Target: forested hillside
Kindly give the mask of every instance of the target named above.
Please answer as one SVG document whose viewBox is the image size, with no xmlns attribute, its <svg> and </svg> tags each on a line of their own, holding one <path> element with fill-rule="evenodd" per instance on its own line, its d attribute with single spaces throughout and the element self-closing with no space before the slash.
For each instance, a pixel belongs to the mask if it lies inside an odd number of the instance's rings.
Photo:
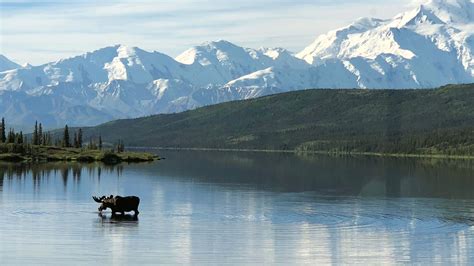
<svg viewBox="0 0 474 266">
<path fill-rule="evenodd" d="M 281 94 L 243 101 L 230 102 L 175 114 L 158 115 L 142 118 L 115 121 L 83 130 L 88 137 L 101 135 L 105 141 L 114 142 L 122 138 L 127 146 L 197 148 L 254 149 L 346 152 L 474 155 L 474 85 L 456 85 L 430 90 L 308 90 Z"/>
</svg>

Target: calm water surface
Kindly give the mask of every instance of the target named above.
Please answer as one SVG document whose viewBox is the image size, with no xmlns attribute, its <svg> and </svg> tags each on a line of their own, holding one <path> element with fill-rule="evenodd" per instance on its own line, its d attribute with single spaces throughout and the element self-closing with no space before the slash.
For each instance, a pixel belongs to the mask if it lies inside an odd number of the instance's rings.
<svg viewBox="0 0 474 266">
<path fill-rule="evenodd" d="M 30 165 L 0 164 L 0 264 L 70 265 L 81 264 L 187 264 L 256 264 L 263 263 L 326 264 L 357 263 L 361 264 L 440 263 L 474 264 L 474 163 L 467 161 L 449 161 L 398 159 L 306 157 L 282 154 L 204 152 L 178 152 L 162 151 L 167 160 L 154 163 L 108 167 L 102 165 L 58 164 Z M 140 214 L 138 221 L 129 216 L 113 220 L 108 213 L 100 217 L 97 212 L 98 204 L 92 201 L 91 195 L 137 195 L 141 197 Z"/>
</svg>

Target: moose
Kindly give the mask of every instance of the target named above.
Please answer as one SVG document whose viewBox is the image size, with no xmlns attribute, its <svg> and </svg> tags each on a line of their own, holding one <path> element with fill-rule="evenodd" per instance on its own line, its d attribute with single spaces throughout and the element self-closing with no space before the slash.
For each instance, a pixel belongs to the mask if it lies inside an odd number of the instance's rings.
<svg viewBox="0 0 474 266">
<path fill-rule="evenodd" d="M 92 197 L 94 201 L 102 205 L 97 209 L 100 213 L 108 208 L 112 209 L 112 213 L 113 217 L 116 213 L 120 213 L 123 215 L 127 212 L 133 211 L 135 216 L 138 216 L 139 213 L 138 208 L 140 201 L 139 197 L 133 196 L 129 196 L 125 197 L 117 196 L 110 195 L 109 197 L 103 196 L 99 198 L 94 196 Z"/>
</svg>

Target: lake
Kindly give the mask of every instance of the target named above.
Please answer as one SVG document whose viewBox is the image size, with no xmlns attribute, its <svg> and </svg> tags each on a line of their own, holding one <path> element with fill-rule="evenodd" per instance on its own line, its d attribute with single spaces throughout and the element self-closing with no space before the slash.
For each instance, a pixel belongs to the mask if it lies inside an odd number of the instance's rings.
<svg viewBox="0 0 474 266">
<path fill-rule="evenodd" d="M 169 264 L 272 264 L 276 263 L 289 264 L 384 264 L 418 263 L 468 264 L 474 262 L 474 163 L 470 161 L 453 161 L 426 159 L 405 159 L 362 157 L 301 156 L 291 154 L 176 151 L 159 151 L 166 160 L 145 164 L 118 165 L 113 167 L 96 164 L 55 163 L 36 165 L 0 163 L 0 265 L 46 264 L 67 265 L 114 264 L 118 265 Z M 112 195 L 138 195 L 141 199 L 138 221 L 131 216 L 112 218 L 109 210 L 102 215 L 97 214 L 98 205 L 90 196 Z"/>
</svg>

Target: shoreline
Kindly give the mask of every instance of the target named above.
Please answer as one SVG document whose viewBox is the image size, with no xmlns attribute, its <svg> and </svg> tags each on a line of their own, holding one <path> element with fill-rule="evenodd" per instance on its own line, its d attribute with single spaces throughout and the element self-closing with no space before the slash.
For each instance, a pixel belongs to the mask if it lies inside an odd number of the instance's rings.
<svg viewBox="0 0 474 266">
<path fill-rule="evenodd" d="M 100 162 L 107 164 L 118 164 L 123 162 L 132 163 L 151 162 L 157 160 L 161 160 L 161 158 L 157 155 L 145 152 L 136 152 L 130 151 L 118 152 L 114 152 L 106 150 L 92 150 L 76 148 L 66 148 L 47 146 L 34 146 L 32 152 L 14 152 L 0 153 L 0 161 L 17 163 L 26 162 L 40 162 L 38 163 L 47 162 L 83 162 L 85 163 Z"/>
<path fill-rule="evenodd" d="M 319 151 L 280 150 L 264 149 L 241 149 L 219 148 L 189 148 L 167 147 L 139 147 L 128 147 L 126 151 L 122 153 L 94 150 L 84 150 L 69 148 L 43 147 L 44 151 L 33 155 L 29 154 L 9 153 L 0 154 L 0 161 L 5 162 L 97 162 L 101 162 L 113 164 L 118 164 L 123 162 L 130 163 L 151 162 L 163 159 L 157 155 L 146 152 L 136 151 L 140 150 L 197 151 L 232 152 L 239 152 L 244 153 L 248 152 L 259 153 L 279 153 L 284 154 L 307 155 L 342 156 L 357 156 L 387 158 L 407 158 L 430 159 L 463 160 L 474 160 L 474 156 L 464 155 L 428 154 L 374 153 L 376 152 L 341 152 Z"/>
<path fill-rule="evenodd" d="M 299 154 L 317 155 L 350 156 L 364 156 L 369 157 L 392 158 L 414 158 L 437 159 L 465 160 L 474 160 L 474 156 L 464 155 L 457 155 L 435 154 L 413 154 L 391 153 L 360 152 L 341 152 L 319 151 L 309 151 L 289 150 L 255 149 L 243 149 L 209 148 L 188 148 L 166 147 L 128 147 L 128 149 L 133 150 L 159 150 L 182 151 L 205 151 L 228 152 L 246 152 L 269 153 Z"/>
</svg>

